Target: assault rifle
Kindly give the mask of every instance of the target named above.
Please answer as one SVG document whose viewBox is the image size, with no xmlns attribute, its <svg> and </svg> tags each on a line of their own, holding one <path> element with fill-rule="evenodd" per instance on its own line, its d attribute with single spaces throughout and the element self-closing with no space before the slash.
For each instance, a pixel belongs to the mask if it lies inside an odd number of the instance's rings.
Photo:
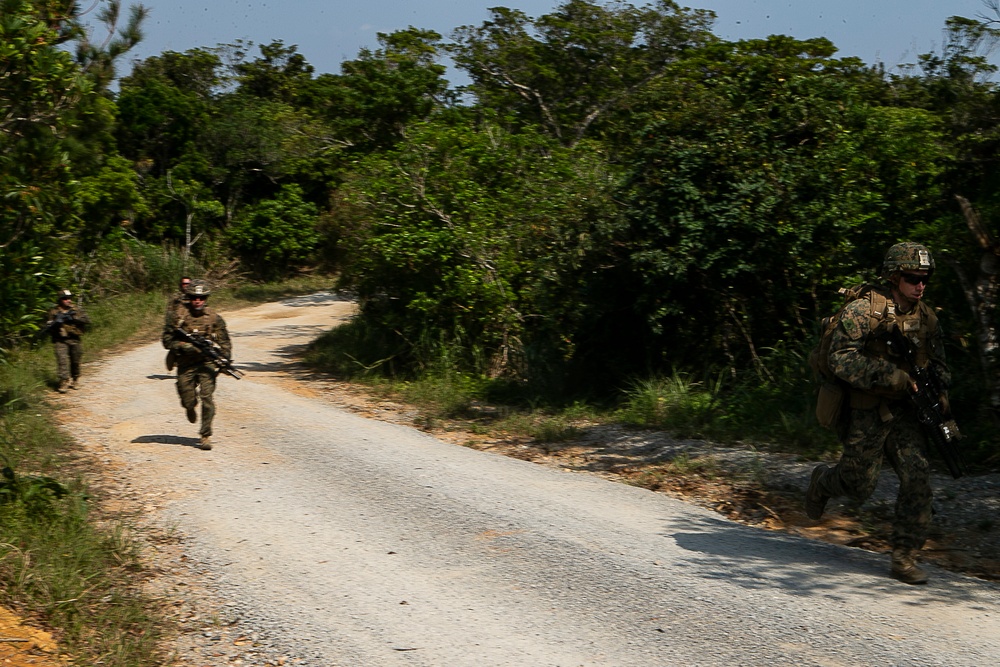
<svg viewBox="0 0 1000 667">
<path fill-rule="evenodd" d="M 966 474 L 966 468 L 958 445 L 961 435 L 954 419 L 944 419 L 942 401 L 946 389 L 937 372 L 932 366 L 918 367 L 916 363 L 916 352 L 914 344 L 898 327 L 893 327 L 888 342 L 890 351 L 905 360 L 911 369 L 910 375 L 916 386 L 915 391 L 911 385 L 909 392 L 917 411 L 918 419 L 928 437 L 946 464 L 952 477 L 957 479 Z"/>
<path fill-rule="evenodd" d="M 192 344 L 222 372 L 238 380 L 243 377 L 243 373 L 234 367 L 233 368 L 232 362 L 223 355 L 217 343 L 199 334 L 191 333 L 186 331 L 180 327 L 175 327 L 175 338 Z"/>
<path fill-rule="evenodd" d="M 56 314 L 55 317 L 44 326 L 38 330 L 35 336 L 36 339 L 40 339 L 45 335 L 65 324 L 72 322 L 76 316 L 76 310 L 70 310 L 68 311 L 62 311 Z"/>
</svg>

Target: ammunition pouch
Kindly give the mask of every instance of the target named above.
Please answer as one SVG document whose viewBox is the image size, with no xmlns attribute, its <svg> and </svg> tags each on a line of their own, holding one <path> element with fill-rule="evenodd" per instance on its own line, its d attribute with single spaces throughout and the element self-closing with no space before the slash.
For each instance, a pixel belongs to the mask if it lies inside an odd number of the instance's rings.
<svg viewBox="0 0 1000 667">
<path fill-rule="evenodd" d="M 843 405 L 845 391 L 841 383 L 823 382 L 820 386 L 817 398 L 816 411 L 816 417 L 822 428 L 834 429 L 839 421 Z"/>
</svg>

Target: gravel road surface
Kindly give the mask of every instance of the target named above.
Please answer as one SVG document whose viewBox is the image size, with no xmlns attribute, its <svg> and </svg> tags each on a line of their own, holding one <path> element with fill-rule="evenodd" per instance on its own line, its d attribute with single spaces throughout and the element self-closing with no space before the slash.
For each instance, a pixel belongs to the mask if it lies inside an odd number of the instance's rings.
<svg viewBox="0 0 1000 667">
<path fill-rule="evenodd" d="M 214 451 L 197 450 L 197 426 L 187 423 L 158 341 L 90 365 L 81 390 L 62 398 L 66 427 L 126 486 L 151 499 L 148 518 L 183 536 L 187 559 L 194 561 L 218 597 L 263 648 L 256 664 L 294 664 L 321 667 L 436 667 L 869 666 L 990 666 L 1000 664 L 1000 586 L 931 568 L 932 584 L 914 588 L 888 578 L 886 556 L 746 527 L 662 494 L 441 442 L 415 429 L 361 418 L 325 400 L 321 383 L 294 377 L 294 355 L 304 344 L 348 315 L 352 305 L 327 293 L 226 314 L 238 367 L 247 373 L 242 381 L 219 377 Z M 218 652 L 200 658 L 198 665 L 253 664 L 255 658 Z"/>
</svg>

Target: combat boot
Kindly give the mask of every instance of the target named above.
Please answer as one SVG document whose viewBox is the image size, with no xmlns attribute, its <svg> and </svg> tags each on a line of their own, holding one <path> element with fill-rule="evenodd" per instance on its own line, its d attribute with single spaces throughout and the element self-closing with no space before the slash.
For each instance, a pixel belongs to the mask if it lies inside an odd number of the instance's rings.
<svg viewBox="0 0 1000 667">
<path fill-rule="evenodd" d="M 820 464 L 812 472 L 810 483 L 806 493 L 805 504 L 805 510 L 808 517 L 813 520 L 819 520 L 822 516 L 830 497 L 824 493 L 820 485 L 820 480 L 830 469 L 826 464 Z"/>
<path fill-rule="evenodd" d="M 207 451 L 211 450 L 212 448 L 211 440 L 209 436 L 201 436 L 198 446 L 199 449 Z"/>
<path fill-rule="evenodd" d="M 186 412 L 187 418 L 190 423 L 196 423 L 198 419 L 196 408 L 193 406 L 186 408 Z"/>
<path fill-rule="evenodd" d="M 57 392 L 63 394 L 67 393 L 69 384 L 69 379 L 65 380 L 60 380 L 56 388 Z"/>
<path fill-rule="evenodd" d="M 927 573 L 916 564 L 916 550 L 907 548 L 894 548 L 891 557 L 891 576 L 896 579 L 905 583 L 915 585 L 926 584 L 928 580 Z"/>
<path fill-rule="evenodd" d="M 69 388 L 75 390 L 79 388 L 79 378 L 77 377 L 73 377 L 75 378 L 72 378 L 69 384 Z"/>
</svg>

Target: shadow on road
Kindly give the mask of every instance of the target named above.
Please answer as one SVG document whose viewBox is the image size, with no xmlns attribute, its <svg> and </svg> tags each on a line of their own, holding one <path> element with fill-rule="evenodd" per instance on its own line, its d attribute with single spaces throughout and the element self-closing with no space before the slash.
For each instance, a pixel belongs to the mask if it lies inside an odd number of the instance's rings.
<svg viewBox="0 0 1000 667">
<path fill-rule="evenodd" d="M 285 306 L 296 307 L 324 306 L 337 302 L 347 302 L 352 300 L 350 297 L 329 292 L 319 292 L 313 294 L 282 300 L 281 304 Z"/>
<path fill-rule="evenodd" d="M 916 605 L 946 601 L 975 601 L 987 595 L 995 603 L 996 589 L 977 580 L 978 593 L 973 587 L 958 585 L 962 578 L 934 568 L 930 585 L 916 587 L 897 582 L 889 578 L 889 556 L 817 542 L 810 542 L 772 532 L 763 532 L 720 519 L 704 518 L 699 520 L 678 521 L 664 536 L 674 540 L 678 547 L 692 553 L 692 558 L 672 565 L 694 570 L 697 575 L 707 579 L 717 579 L 749 589 L 765 590 L 777 587 L 802 596 L 820 596 L 827 599 L 845 601 L 858 595 L 880 596 L 896 594 L 915 596 L 907 602 Z"/>
<path fill-rule="evenodd" d="M 235 331 L 230 333 L 231 338 L 240 338 L 249 337 L 261 339 L 274 338 L 283 340 L 295 338 L 306 338 L 306 344 L 319 335 L 327 331 L 331 328 L 329 323 L 320 324 L 286 325 L 265 327 L 253 330 Z"/>
<path fill-rule="evenodd" d="M 186 437 L 173 435 L 158 434 L 156 435 L 146 435 L 137 437 L 130 442 L 135 443 L 146 443 L 187 446 L 196 447 L 199 443 L 199 438 Z"/>
</svg>

